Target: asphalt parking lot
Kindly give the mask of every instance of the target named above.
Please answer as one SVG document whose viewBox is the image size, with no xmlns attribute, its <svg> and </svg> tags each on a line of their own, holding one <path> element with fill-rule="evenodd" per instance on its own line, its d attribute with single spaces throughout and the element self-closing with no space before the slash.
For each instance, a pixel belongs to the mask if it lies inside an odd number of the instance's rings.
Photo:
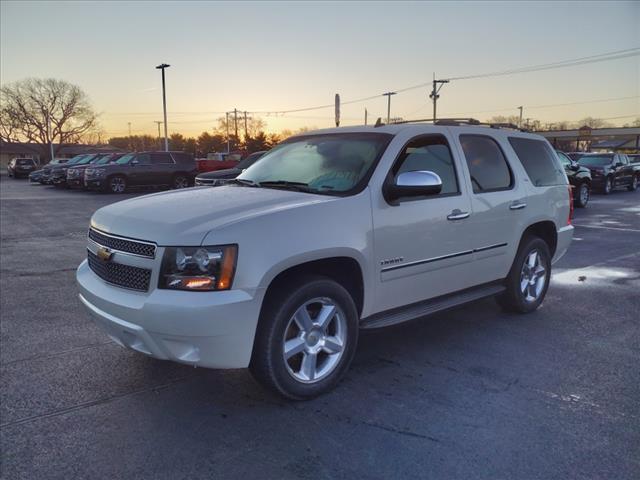
<svg viewBox="0 0 640 480">
<path fill-rule="evenodd" d="M 1 300 L 0 377 L 1 477 L 8 479 L 87 478 L 193 479 L 198 478 L 437 478 L 593 478 L 640 479 L 640 192 L 617 191 L 609 197 L 595 196 L 587 209 L 575 211 L 575 240 L 568 254 L 556 265 L 550 290 L 542 309 L 527 316 L 503 314 L 491 299 L 390 329 L 363 334 L 354 364 L 337 391 L 305 403 L 289 403 L 263 390 L 245 370 L 213 371 L 158 361 L 118 347 L 89 320 L 77 298 L 74 271 L 85 255 L 85 233 L 93 210 L 128 196 L 62 191 L 4 177 L 0 179 L 1 225 Z"/>
</svg>

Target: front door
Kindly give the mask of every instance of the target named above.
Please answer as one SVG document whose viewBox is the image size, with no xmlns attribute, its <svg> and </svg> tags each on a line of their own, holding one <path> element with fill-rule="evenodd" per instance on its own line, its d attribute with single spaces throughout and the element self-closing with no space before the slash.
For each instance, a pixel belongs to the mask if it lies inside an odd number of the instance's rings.
<svg viewBox="0 0 640 480">
<path fill-rule="evenodd" d="M 470 204 L 466 187 L 460 176 L 460 164 L 453 153 L 447 135 L 435 134 L 415 137 L 406 144 L 387 176 L 387 181 L 392 181 L 402 172 L 424 170 L 436 173 L 442 180 L 441 194 L 401 199 L 393 206 L 375 191 L 373 212 L 375 263 L 374 267 L 377 271 L 375 310 L 382 311 L 424 300 L 465 288 L 473 285 L 473 275 L 469 275 L 469 267 L 473 260 L 472 233 L 469 228 Z"/>
</svg>

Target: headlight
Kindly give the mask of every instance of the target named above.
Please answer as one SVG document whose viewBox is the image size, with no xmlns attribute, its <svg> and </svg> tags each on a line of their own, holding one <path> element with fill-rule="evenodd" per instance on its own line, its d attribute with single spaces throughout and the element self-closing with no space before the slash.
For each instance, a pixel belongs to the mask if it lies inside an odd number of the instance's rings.
<svg viewBox="0 0 640 480">
<path fill-rule="evenodd" d="M 68 178 L 72 178 L 76 176 L 77 176 L 78 171 L 74 169 L 69 169 L 66 171 L 66 175 Z"/>
<path fill-rule="evenodd" d="M 235 271 L 238 247 L 234 244 L 224 246 L 194 247 L 167 247 L 163 257 L 158 288 L 197 291 L 217 291 L 230 289 L 232 284 Z"/>
</svg>

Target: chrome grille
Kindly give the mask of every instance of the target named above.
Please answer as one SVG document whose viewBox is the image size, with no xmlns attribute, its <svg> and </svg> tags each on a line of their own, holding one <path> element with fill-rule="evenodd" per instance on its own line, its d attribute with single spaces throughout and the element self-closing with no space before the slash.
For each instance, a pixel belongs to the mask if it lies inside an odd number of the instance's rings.
<svg viewBox="0 0 640 480">
<path fill-rule="evenodd" d="M 88 251 L 88 262 L 89 266 L 95 274 L 107 282 L 125 288 L 141 291 L 147 291 L 149 288 L 151 274 L 151 270 L 112 262 L 103 261 L 90 251 Z"/>
<path fill-rule="evenodd" d="M 156 246 L 154 244 L 132 240 L 122 238 L 104 234 L 92 228 L 90 228 L 88 236 L 92 240 L 100 245 L 107 247 L 111 249 L 140 256 L 151 258 L 155 257 Z"/>
</svg>

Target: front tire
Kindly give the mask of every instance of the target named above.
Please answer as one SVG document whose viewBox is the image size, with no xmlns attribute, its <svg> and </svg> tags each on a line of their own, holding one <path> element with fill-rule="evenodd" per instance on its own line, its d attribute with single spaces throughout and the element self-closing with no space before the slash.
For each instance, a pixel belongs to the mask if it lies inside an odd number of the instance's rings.
<svg viewBox="0 0 640 480">
<path fill-rule="evenodd" d="M 628 190 L 631 191 L 635 191 L 637 188 L 638 187 L 639 175 L 634 175 L 632 178 L 632 183 L 628 186 Z"/>
<path fill-rule="evenodd" d="M 297 278 L 278 286 L 278 290 L 271 293 L 265 302 L 256 333 L 250 368 L 253 375 L 261 384 L 285 397 L 296 400 L 310 399 L 334 388 L 347 370 L 354 356 L 358 339 L 358 313 L 351 295 L 338 283 L 326 277 L 310 276 Z"/>
<path fill-rule="evenodd" d="M 585 182 L 584 182 L 579 185 L 577 193 L 575 200 L 575 206 L 581 208 L 585 208 L 590 198 L 590 189 L 589 185 Z"/>
<path fill-rule="evenodd" d="M 127 188 L 127 183 L 126 178 L 120 175 L 112 176 L 108 181 L 107 188 L 110 193 L 125 193 Z"/>
<path fill-rule="evenodd" d="M 605 180 L 605 182 L 603 188 L 603 193 L 604 195 L 608 195 L 611 193 L 613 186 L 612 178 L 611 177 L 607 177 Z"/>
<path fill-rule="evenodd" d="M 549 284 L 551 268 L 551 256 L 547 243 L 535 236 L 527 236 L 523 240 L 505 283 L 506 291 L 496 299 L 502 308 L 508 311 L 520 313 L 528 313 L 536 310 L 542 303 L 546 294 Z"/>
</svg>

